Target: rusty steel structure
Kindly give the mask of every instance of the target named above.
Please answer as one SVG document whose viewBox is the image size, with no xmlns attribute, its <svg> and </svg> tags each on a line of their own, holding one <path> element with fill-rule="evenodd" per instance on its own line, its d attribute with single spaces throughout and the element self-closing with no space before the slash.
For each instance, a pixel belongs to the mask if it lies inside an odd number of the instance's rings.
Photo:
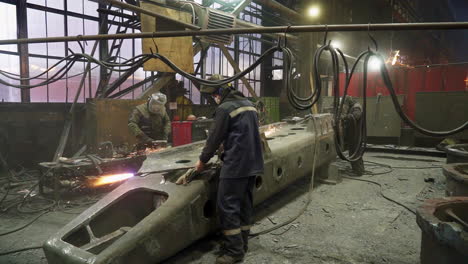
<svg viewBox="0 0 468 264">
<path fill-rule="evenodd" d="M 446 196 L 468 196 L 468 163 L 454 163 L 452 164 L 448 164 L 443 167 L 443 173 L 446 178 Z"/>
<path fill-rule="evenodd" d="M 217 219 L 215 201 L 219 168 L 214 165 L 187 185 L 178 185 L 174 183 L 184 171 L 171 170 L 195 164 L 204 145 L 202 141 L 151 154 L 147 158 L 139 172 L 142 177 L 131 178 L 73 220 L 45 242 L 43 248 L 49 263 L 158 263 L 166 259 L 192 243 L 217 229 Z M 321 114 L 297 123 L 278 123 L 260 128 L 265 135 L 263 148 L 265 164 L 265 174 L 257 177 L 253 203 L 257 205 L 302 177 L 311 177 L 314 163 L 316 177 L 325 178 L 336 156 L 334 145 L 334 133 L 332 129 L 332 116 L 328 114 Z M 166 173 L 152 173 L 155 169 L 169 171 Z"/>
</svg>

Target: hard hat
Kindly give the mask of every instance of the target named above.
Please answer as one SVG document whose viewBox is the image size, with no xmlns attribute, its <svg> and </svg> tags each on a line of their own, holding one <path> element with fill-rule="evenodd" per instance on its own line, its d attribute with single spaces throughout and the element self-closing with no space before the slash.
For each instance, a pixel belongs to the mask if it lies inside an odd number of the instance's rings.
<svg viewBox="0 0 468 264">
<path fill-rule="evenodd" d="M 201 85 L 200 90 L 201 93 L 213 94 L 214 93 L 218 90 L 220 86 L 213 86 Z M 208 78 L 208 80 L 213 81 L 218 81 L 223 79 L 221 75 L 217 74 L 213 74 L 212 76 Z"/>
</svg>

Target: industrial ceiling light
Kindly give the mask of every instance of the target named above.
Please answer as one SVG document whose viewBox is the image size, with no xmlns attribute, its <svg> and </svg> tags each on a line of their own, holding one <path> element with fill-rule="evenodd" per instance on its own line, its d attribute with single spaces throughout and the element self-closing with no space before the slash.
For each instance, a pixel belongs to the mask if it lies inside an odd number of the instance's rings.
<svg viewBox="0 0 468 264">
<path fill-rule="evenodd" d="M 334 39 L 331 43 L 331 46 L 335 49 L 340 49 L 340 51 L 343 47 L 341 42 L 339 41 L 335 41 Z"/>
<path fill-rule="evenodd" d="M 311 6 L 308 10 L 308 14 L 309 16 L 314 18 L 319 16 L 320 12 L 320 11 L 319 7 L 315 6 Z"/>
<path fill-rule="evenodd" d="M 382 64 L 381 60 L 376 57 L 371 57 L 368 62 L 368 67 L 369 71 L 377 71 L 381 69 Z"/>
</svg>

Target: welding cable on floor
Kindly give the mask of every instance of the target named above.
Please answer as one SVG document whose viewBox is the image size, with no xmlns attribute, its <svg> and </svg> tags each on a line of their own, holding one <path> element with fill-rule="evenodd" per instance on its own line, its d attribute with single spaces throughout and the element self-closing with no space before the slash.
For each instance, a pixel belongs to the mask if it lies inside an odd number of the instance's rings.
<svg viewBox="0 0 468 264">
<path fill-rule="evenodd" d="M 380 195 L 385 199 L 400 206 L 404 208 L 415 215 L 416 215 L 416 212 L 412 209 L 405 205 L 387 196 L 383 193 L 383 188 L 381 184 L 375 181 L 357 178 L 345 176 L 341 176 L 344 178 L 352 180 L 370 183 L 375 185 L 379 186 Z"/>
<path fill-rule="evenodd" d="M 365 171 L 363 175 L 367 175 L 372 176 L 382 175 L 390 173 L 394 171 L 390 166 L 384 164 L 380 164 L 378 165 L 374 164 L 375 167 L 380 168 L 378 167 L 382 168 L 386 169 L 386 170 L 378 172 L 372 171 L 370 170 L 369 166 L 366 166 L 367 169 Z M 346 171 L 346 173 L 350 174 L 354 174 L 354 173 L 350 167 L 348 162 L 346 162 L 348 164 L 339 166 L 341 170 Z M 364 163 L 367 163 L 367 161 L 364 161 Z M 344 160 L 342 161 L 345 162 Z"/>
<path fill-rule="evenodd" d="M 376 162 L 368 161 L 364 161 L 367 163 L 378 165 L 385 167 L 391 168 L 394 169 L 437 169 L 444 168 L 441 166 L 416 166 L 412 167 L 406 166 L 393 166 Z"/>
<path fill-rule="evenodd" d="M 50 212 L 51 211 L 47 211 L 43 212 L 37 216 L 32 220 L 26 224 L 22 226 L 2 233 L 0 233 L 0 236 L 4 236 L 9 234 L 14 233 L 23 229 L 29 226 L 39 219 L 41 217 L 46 214 Z"/>
<path fill-rule="evenodd" d="M 0 207 L 4 201 L 9 194 L 11 187 L 11 180 L 8 178 L 7 177 L 8 181 L 8 186 L 6 191 L 4 195 L 0 201 Z"/>
<path fill-rule="evenodd" d="M 24 210 L 23 207 L 24 206 L 26 201 L 31 197 L 31 194 L 34 190 L 39 184 L 40 178 L 39 181 L 30 188 L 28 192 L 23 198 L 17 205 L 17 210 L 22 213 L 35 213 L 43 211 L 49 210 L 56 206 L 57 202 L 54 200 L 42 197 L 41 199 L 45 201 L 49 201 L 51 203 L 46 206 L 41 208 L 35 208 L 31 210 Z M 50 171 L 52 169 L 49 169 L 44 175 Z M 38 197 L 35 198 L 38 199 Z"/>
<path fill-rule="evenodd" d="M 0 256 L 3 256 L 16 253 L 21 252 L 32 250 L 41 249 L 44 247 L 40 246 L 32 246 L 34 247 L 29 247 L 13 250 L 4 252 L 0 252 Z"/>
<path fill-rule="evenodd" d="M 319 138 L 320 137 L 316 136 L 314 144 L 314 156 L 312 166 L 312 170 L 310 182 L 307 195 L 307 199 L 305 205 L 300 209 L 296 215 L 286 221 L 268 229 L 254 233 L 252 233 L 248 236 L 253 237 L 266 234 L 278 229 L 289 224 L 293 222 L 297 219 L 306 211 L 312 200 L 312 193 L 314 181 L 316 164 L 317 161 Z M 313 115 L 311 118 L 313 122 L 314 126 L 315 135 L 319 135 L 318 134 L 317 127 L 316 119 Z M 291 227 L 290 225 L 285 231 L 281 233 L 275 235 L 280 235 L 288 231 Z"/>
</svg>

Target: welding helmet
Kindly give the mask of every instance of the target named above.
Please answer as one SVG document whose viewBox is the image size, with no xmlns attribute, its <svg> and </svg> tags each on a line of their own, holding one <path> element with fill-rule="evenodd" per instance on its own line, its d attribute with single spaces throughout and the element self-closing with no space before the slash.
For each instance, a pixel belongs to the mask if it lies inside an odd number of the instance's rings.
<svg viewBox="0 0 468 264">
<path fill-rule="evenodd" d="M 353 98 L 351 96 L 347 95 L 346 96 L 344 100 L 344 105 L 347 106 L 351 106 L 355 104 L 355 102 Z M 339 97 L 339 104 L 341 104 L 343 100 L 343 98 L 341 97 Z"/>
<path fill-rule="evenodd" d="M 220 94 L 222 93 L 222 89 L 224 89 L 227 87 L 229 87 L 229 85 L 212 86 L 202 85 L 201 84 L 200 91 L 201 93 L 212 94 L 216 94 L 214 93 Z M 223 79 L 221 75 L 217 74 L 213 74 L 212 76 L 208 78 L 208 80 L 213 81 L 219 81 Z"/>
<path fill-rule="evenodd" d="M 155 113 L 159 113 L 163 111 L 164 109 L 164 105 L 165 105 L 167 101 L 167 96 L 162 93 L 159 92 L 152 94 L 148 101 L 148 111 L 155 114 Z"/>
</svg>

